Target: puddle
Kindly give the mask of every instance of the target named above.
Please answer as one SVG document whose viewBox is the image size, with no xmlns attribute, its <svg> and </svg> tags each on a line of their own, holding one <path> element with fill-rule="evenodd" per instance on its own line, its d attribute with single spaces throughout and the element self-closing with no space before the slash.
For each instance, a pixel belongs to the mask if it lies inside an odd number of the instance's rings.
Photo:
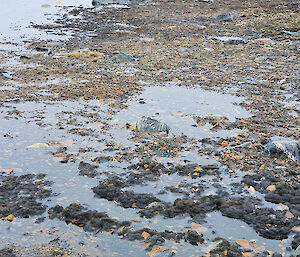
<svg viewBox="0 0 300 257">
<path fill-rule="evenodd" d="M 34 23 L 39 24 L 49 23 L 54 22 L 50 20 L 59 12 L 57 6 L 81 5 L 87 7 L 92 7 L 91 1 L 77 0 L 72 0 L 56 1 L 62 3 L 55 3 L 55 1 L 49 0 L 31 0 L 25 2 L 21 0 L 14 0 L 8 1 L 2 5 L 0 12 L 0 42 L 13 42 L 17 43 L 21 42 L 26 39 L 31 38 L 37 38 L 47 40 L 53 39 L 60 40 L 64 39 L 64 37 L 60 35 L 58 36 L 48 34 L 30 27 L 30 25 Z"/>
<path fill-rule="evenodd" d="M 66 0 L 62 1 L 46 0 L 31 0 L 25 2 L 21 0 L 13 0 L 7 2 L 1 6 L 0 12 L 0 50 L 18 51 L 26 49 L 18 45 L 12 45 L 16 43 L 21 43 L 26 40 L 33 39 L 44 40 L 49 41 L 53 40 L 58 41 L 62 41 L 67 39 L 72 36 L 72 32 L 65 30 L 58 32 L 50 30 L 46 31 L 38 30 L 32 27 L 33 24 L 53 24 L 58 15 L 62 14 L 64 11 L 64 7 L 80 7 L 91 8 L 98 7 L 94 10 L 99 12 L 103 7 L 110 8 L 130 8 L 130 6 L 141 3 L 135 0 Z M 2 43 L 14 43 L 6 45 L 2 44 Z M 152 2 L 151 1 L 143 2 L 143 4 Z"/>
<path fill-rule="evenodd" d="M 233 242 L 240 239 L 252 240 L 256 241 L 253 249 L 263 246 L 267 249 L 270 249 L 275 252 L 283 253 L 285 248 L 290 244 L 290 239 L 285 240 L 284 242 L 279 240 L 266 239 L 259 236 L 255 231 L 255 230 L 242 221 L 228 218 L 224 216 L 219 212 L 214 212 L 207 215 L 206 221 L 207 223 L 203 225 L 209 229 L 205 234 L 207 237 L 216 238 L 214 237 L 226 238 Z"/>
<path fill-rule="evenodd" d="M 212 125 L 208 124 L 207 125 L 194 127 L 196 123 L 192 116 L 206 117 L 208 115 L 213 115 L 217 117 L 225 116 L 229 122 L 233 122 L 237 118 L 246 118 L 251 116 L 249 112 L 234 103 L 240 103 L 243 99 L 231 95 L 208 91 L 200 88 L 188 88 L 173 85 L 172 87 L 160 87 L 156 86 L 148 87 L 137 97 L 130 102 L 128 109 L 120 111 L 111 122 L 116 126 L 124 128 L 126 123 L 132 123 L 140 119 L 144 116 L 151 117 L 165 123 L 171 128 L 170 133 L 177 135 L 185 135 L 191 138 L 201 139 L 207 137 L 229 137 L 237 134 L 242 131 L 237 129 L 212 131 Z M 130 136 L 130 132 L 125 129 L 112 129 L 112 135 L 116 140 L 121 142 Z"/>
<path fill-rule="evenodd" d="M 23 113 L 16 119 L 4 119 L 3 117 L 10 108 L 7 109 L 1 108 L 0 117 L 0 170 L 13 169 L 15 175 L 20 175 L 30 173 L 47 173 L 47 179 L 54 182 L 51 187 L 56 196 L 41 201 L 49 207 L 59 204 L 63 206 L 78 202 L 92 210 L 96 210 L 100 212 L 107 212 L 110 217 L 117 217 L 121 220 L 130 220 L 138 217 L 135 209 L 124 209 L 114 203 L 101 199 L 95 198 L 91 188 L 98 184 L 98 180 L 82 176 L 78 176 L 78 163 L 65 165 L 58 162 L 53 158 L 50 152 L 55 150 L 55 145 L 48 148 L 27 149 L 28 146 L 37 142 L 41 142 L 48 143 L 53 140 L 62 141 L 65 135 L 65 132 L 57 130 L 55 126 L 46 129 L 35 124 L 35 122 L 28 122 L 35 118 L 38 114 L 42 114 L 46 117 L 42 121 L 52 124 L 57 121 L 57 113 L 65 112 L 73 110 L 76 105 L 75 111 L 85 108 L 86 102 L 82 100 L 81 104 L 70 102 L 65 102 L 47 106 L 43 103 L 32 103 L 16 104 L 17 110 Z M 85 252 L 92 256 L 100 249 L 109 256 L 119 255 L 122 251 L 121 248 L 128 248 L 126 252 L 131 251 L 138 247 L 137 256 L 145 256 L 144 248 L 139 246 L 139 242 L 133 243 L 126 240 L 120 242 L 116 236 L 106 235 L 105 232 L 96 236 L 89 233 L 80 232 L 81 228 L 71 225 L 67 225 L 63 222 L 46 218 L 44 222 L 40 224 L 34 224 L 35 218 L 25 219 L 20 219 L 16 218 L 13 223 L 5 222 L 0 222 L 0 248 L 5 247 L 8 242 L 19 242 L 24 246 L 36 243 L 46 243 L 58 236 L 62 239 L 69 240 L 72 238 L 72 243 L 77 250 L 80 245 L 80 241 L 84 241 L 90 247 Z M 50 235 L 41 233 L 40 230 L 52 230 L 55 226 L 55 232 Z M 82 144 L 86 145 L 79 138 L 76 142 L 76 148 Z M 118 241 L 121 246 L 116 250 L 114 246 Z M 43 216 L 49 216 L 45 212 Z M 9 134 L 7 137 L 2 136 Z M 56 237 L 52 235 L 56 233 Z"/>
<path fill-rule="evenodd" d="M 144 257 L 145 253 L 144 247 L 141 246 L 139 242 L 131 242 L 127 240 L 121 240 L 116 236 L 104 233 L 99 233 L 98 235 L 94 235 L 88 232 L 84 232 L 82 228 L 71 225 L 73 224 L 68 225 L 57 220 L 50 220 L 46 223 L 38 224 L 35 223 L 35 218 L 25 219 L 16 219 L 12 223 L 6 222 L 0 222 L 0 230 L 6 233 L 1 233 L 0 242 L 0 247 L 5 245 L 9 242 L 16 242 L 16 238 L 19 245 L 24 246 L 46 244 L 53 240 L 60 239 L 67 242 L 68 246 L 75 252 L 78 252 L 84 254 L 82 256 L 98 256 L 100 252 L 102 257 L 120 256 L 125 252 L 133 256 Z M 26 256 L 38 256 L 30 254 Z"/>
<path fill-rule="evenodd" d="M 70 101 L 38 103 L 31 102 L 15 104 L 0 109 L 0 170 L 13 169 L 15 175 L 30 173 L 47 173 L 47 180 L 53 181 L 52 190 L 56 195 L 41 201 L 49 207 L 59 204 L 65 207 L 72 203 L 79 203 L 91 210 L 106 212 L 111 217 L 115 217 L 121 220 L 139 220 L 132 223 L 132 229 L 141 229 L 146 226 L 159 231 L 170 230 L 176 232 L 181 232 L 189 228 L 191 220 L 190 215 L 180 215 L 171 220 L 158 215 L 151 219 L 141 218 L 138 213 L 139 209 L 123 208 L 114 202 L 103 199 L 95 198 L 92 188 L 98 185 L 99 180 L 106 178 L 106 174 L 125 175 L 129 163 L 109 161 L 99 164 L 98 173 L 95 179 L 78 175 L 78 162 L 62 164 L 50 154 L 58 148 L 53 142 L 67 144 L 69 153 L 78 153 L 78 147 L 91 147 L 96 150 L 76 156 L 85 159 L 90 163 L 92 158 L 100 154 L 110 155 L 115 152 L 103 152 L 108 147 L 106 142 L 111 140 L 113 148 L 125 142 L 130 142 L 130 132 L 120 128 L 127 122 L 134 122 L 136 117 L 144 115 L 149 116 L 153 115 L 169 125 L 172 133 L 185 133 L 192 137 L 201 138 L 213 134 L 202 127 L 191 127 L 195 122 L 189 115 L 205 116 L 208 112 L 216 116 L 226 116 L 231 122 L 240 117 L 249 117 L 250 114 L 232 102 L 240 102 L 242 99 L 228 95 L 224 95 L 199 89 L 191 89 L 174 86 L 174 90 L 168 87 L 149 87 L 140 95 L 134 98 L 129 104 L 129 109 L 121 111 L 114 116 L 107 114 L 109 107 L 101 104 L 97 101 Z M 108 256 L 119 255 L 124 251 L 128 253 L 134 250 L 134 256 L 145 256 L 145 247 L 140 247 L 141 241 L 132 242 L 121 240 L 115 235 L 85 233 L 79 228 L 72 225 L 66 225 L 63 221 L 45 219 L 41 224 L 34 224 L 34 218 L 28 219 L 17 219 L 12 223 L 0 223 L 0 248 L 5 246 L 7 242 L 19 242 L 23 245 L 47 242 L 53 239 L 56 232 L 61 239 L 72 240 L 75 249 L 81 250 L 81 241 L 85 242 L 86 252 L 92 256 L 99 250 Z M 218 213 L 210 213 L 203 225 L 209 229 L 204 233 L 204 237 L 208 244 L 202 247 L 195 247 L 183 241 L 176 243 L 166 240 L 165 245 L 169 247 L 177 246 L 178 256 L 195 256 L 208 253 L 211 244 L 209 240 L 218 236 L 234 241 L 243 238 L 257 240 L 257 246 L 264 246 L 268 249 L 280 251 L 279 241 L 260 238 L 253 229 L 241 221 L 227 218 Z M 234 178 L 222 170 L 222 181 L 210 175 L 192 179 L 186 176 L 180 176 L 176 174 L 169 175 L 163 174 L 157 180 L 140 185 L 129 187 L 122 189 L 139 193 L 151 193 L 161 200 L 172 204 L 177 198 L 182 198 L 184 192 L 173 191 L 168 189 L 162 194 L 166 186 L 175 186 L 181 183 L 188 185 L 179 187 L 187 192 L 193 188 L 199 188 L 201 196 L 217 194 L 219 184 L 230 193 L 230 183 L 234 182 L 239 183 L 242 175 Z M 197 163 L 201 165 L 219 164 L 212 156 L 200 156 L 197 151 L 200 144 L 197 140 L 194 144 L 194 150 L 180 152 L 175 158 L 162 158 L 158 157 L 157 161 L 163 164 L 184 165 L 188 163 Z M 112 138 L 108 135 L 100 133 L 99 126 L 108 119 L 113 117 L 114 128 L 108 132 L 115 132 L 116 137 Z M 95 132 L 96 136 L 82 136 L 66 132 L 71 128 L 90 129 Z M 51 146 L 47 148 L 28 149 L 27 147 L 37 142 L 47 143 Z M 191 199 L 196 199 L 197 194 L 190 192 Z M 40 233 L 46 229 L 54 233 Z M 58 123 L 62 124 L 63 129 L 58 129 Z M 224 135 L 233 131 L 223 131 Z M 114 248 L 116 244 L 120 245 L 119 249 Z M 141 98 L 146 103 L 140 104 Z M 69 122 L 75 118 L 76 123 Z M 290 240 L 282 245 L 290 244 Z M 7 114 L 10 119 L 4 119 Z M 10 110 L 14 114 L 8 115 Z M 175 111 L 181 115 L 174 115 Z M 49 217 L 45 212 L 43 216 Z M 184 102 L 189 99 L 188 103 Z"/>
</svg>

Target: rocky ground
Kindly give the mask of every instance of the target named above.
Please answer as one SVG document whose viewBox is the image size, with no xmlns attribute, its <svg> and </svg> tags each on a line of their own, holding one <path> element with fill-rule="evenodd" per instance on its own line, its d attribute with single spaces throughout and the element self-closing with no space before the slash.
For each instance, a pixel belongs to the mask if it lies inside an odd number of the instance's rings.
<svg viewBox="0 0 300 257">
<path fill-rule="evenodd" d="M 76 226 L 100 239 L 104 233 L 141 244 L 147 256 L 193 256 L 185 249 L 191 249 L 194 256 L 299 256 L 300 234 L 300 163 L 283 155 L 270 156 L 263 147 L 265 140 L 273 136 L 287 137 L 299 141 L 300 136 L 299 117 L 299 6 L 296 1 L 181 1 L 169 1 L 137 3 L 126 7 L 116 8 L 107 6 L 102 8 L 64 7 L 62 16 L 48 24 L 33 24 L 36 29 L 57 34 L 72 33 L 72 38 L 65 41 L 27 41 L 28 50 L 19 52 L 1 51 L 0 102 L 3 128 L 0 132 L 2 148 L 22 135 L 22 122 L 35 124 L 46 133 L 51 130 L 55 134 L 43 145 L 32 145 L 33 149 L 50 148 L 44 154 L 49 159 L 71 168 L 79 178 L 87 178 L 96 183 L 88 188 L 96 202 L 100 199 L 136 214 L 138 219 L 111 216 L 107 211 L 96 210 L 79 201 L 68 203 L 46 203 L 48 198 L 56 199 L 61 192 L 52 188 L 51 174 L 35 174 L 24 171 L 21 175 L 1 158 L 0 210 L 1 222 L 12 222 L 16 218 L 36 217 L 38 223 L 55 220 Z M 179 114 L 193 120 L 193 129 L 208 126 L 212 136 L 198 138 L 176 133 L 156 133 L 130 132 L 127 124 L 114 123 L 117 114 L 128 109 L 132 100 L 143 106 L 152 99 L 140 98 L 147 86 L 182 87 L 207 90 L 241 97 L 242 101 L 235 104 L 249 112 L 249 116 L 232 120 L 228 117 L 215 115 Z M 246 235 L 235 241 L 229 231 L 224 238 L 207 234 L 206 218 L 215 211 L 224 217 L 242 221 L 256 232 L 258 238 L 277 240 L 279 247 L 258 244 Z M 31 247 L 19 245 L 17 240 L 0 251 L 0 256 L 97 256 L 88 252 L 79 253 L 58 236 L 49 243 Z M 175 223 L 178 216 L 188 217 L 188 223 L 180 230 L 159 230 L 147 225 L 139 227 L 135 224 L 160 217 Z M 162 183 L 160 190 L 140 192 L 134 189 L 142 186 L 155 187 Z M 239 131 L 227 137 L 214 137 L 214 131 Z M 18 133 L 4 124 L 11 121 L 21 128 Z M 198 158 L 181 157 L 186 153 L 194 153 Z M 201 156 L 214 161 L 210 163 L 198 161 Z M 116 140 L 113 130 L 117 130 L 121 142 Z M 48 117 L 53 106 L 54 119 Z M 176 183 L 167 182 L 176 175 Z M 65 108 L 65 101 L 71 106 Z M 168 200 L 170 194 L 175 198 Z M 118 252 L 114 256 L 125 254 Z"/>
</svg>

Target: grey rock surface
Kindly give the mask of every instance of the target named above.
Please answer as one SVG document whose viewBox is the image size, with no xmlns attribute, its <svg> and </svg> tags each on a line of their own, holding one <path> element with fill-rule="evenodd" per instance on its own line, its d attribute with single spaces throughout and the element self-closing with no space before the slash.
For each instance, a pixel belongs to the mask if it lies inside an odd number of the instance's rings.
<svg viewBox="0 0 300 257">
<path fill-rule="evenodd" d="M 170 129 L 166 124 L 158 121 L 154 119 L 148 117 L 144 117 L 140 120 L 139 120 L 131 125 L 130 128 L 131 130 L 136 131 L 155 132 L 168 132 Z"/>
<path fill-rule="evenodd" d="M 291 159 L 294 161 L 299 161 L 300 159 L 300 143 L 296 141 L 289 138 L 279 137 L 271 137 L 271 138 L 267 140 L 266 144 L 264 146 L 265 150 L 270 153 L 271 157 L 272 156 L 276 154 L 280 154 L 284 153 L 285 154 Z"/>
</svg>

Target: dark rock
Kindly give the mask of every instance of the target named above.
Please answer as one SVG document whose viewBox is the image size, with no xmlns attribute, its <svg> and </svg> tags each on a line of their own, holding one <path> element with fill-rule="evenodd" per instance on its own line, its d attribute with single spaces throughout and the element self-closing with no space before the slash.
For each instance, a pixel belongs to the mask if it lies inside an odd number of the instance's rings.
<svg viewBox="0 0 300 257">
<path fill-rule="evenodd" d="M 196 231 L 190 231 L 190 230 L 185 233 L 185 240 L 189 242 L 190 244 L 195 245 L 199 245 L 197 244 L 202 243 L 204 242 L 203 235 L 199 235 Z"/>
<path fill-rule="evenodd" d="M 12 214 L 17 217 L 21 217 L 26 218 L 33 215 L 39 215 L 45 212 L 47 206 L 37 201 L 49 197 L 51 194 L 51 190 L 47 187 L 52 184 L 48 181 L 41 179 L 44 176 L 37 176 L 33 174 L 26 174 L 28 175 L 16 176 L 6 176 L 0 175 L 0 195 L 2 196 L 0 199 L 0 218 Z"/>
<path fill-rule="evenodd" d="M 255 206 L 260 203 L 257 199 L 253 198 L 235 198 L 237 199 L 225 200 L 224 201 L 221 206 L 221 210 L 223 215 L 231 218 L 240 219 L 244 217 L 245 215 L 253 213 L 255 209 Z"/>
<path fill-rule="evenodd" d="M 121 189 L 125 183 L 124 181 L 117 177 L 112 178 L 103 182 L 100 182 L 98 186 L 97 186 L 92 189 L 96 196 L 100 198 L 118 202 L 122 207 L 127 208 L 135 208 L 135 206 L 138 208 L 146 208 L 150 203 L 155 202 L 160 202 L 160 200 L 152 195 L 153 194 L 140 194 L 129 191 L 122 191 Z"/>
<path fill-rule="evenodd" d="M 35 46 L 35 50 L 41 52 L 48 52 L 49 51 L 48 48 L 42 47 L 37 46 L 36 48 Z"/>
<path fill-rule="evenodd" d="M 98 0 L 92 0 L 92 5 L 95 7 L 99 7 L 102 3 L 102 1 Z"/>
<path fill-rule="evenodd" d="M 63 220 L 68 224 L 71 223 L 77 226 L 83 227 L 84 230 L 89 231 L 97 231 L 101 230 L 108 231 L 113 228 L 124 226 L 130 226 L 131 223 L 126 221 L 124 222 L 119 222 L 114 219 L 110 219 L 106 213 L 99 212 L 95 211 L 86 210 L 79 204 L 72 203 L 68 207 L 64 208 L 58 205 L 48 210 L 49 216 L 51 219 L 56 218 Z"/>
<path fill-rule="evenodd" d="M 23 55 L 19 57 L 21 58 L 19 59 L 30 59 L 30 57 Z"/>
<path fill-rule="evenodd" d="M 186 199 L 181 199 L 179 198 L 175 200 L 173 206 L 168 203 L 164 203 L 162 202 L 153 206 L 150 206 L 144 209 L 139 212 L 142 217 L 151 218 L 159 213 L 164 216 L 168 218 L 173 218 L 179 215 L 187 213 L 195 220 L 204 218 L 207 213 L 217 210 L 220 203 L 220 200 L 218 196 L 209 195 L 209 196 L 200 197 L 198 201 L 194 201 Z"/>
<path fill-rule="evenodd" d="M 185 239 L 192 244 L 196 245 L 196 244 L 204 242 L 203 236 L 194 231 L 189 231 L 189 234 L 183 233 L 177 233 L 170 231 L 159 232 L 155 230 L 149 228 L 145 228 L 136 231 L 130 228 L 131 222 L 126 221 L 120 222 L 118 220 L 109 218 L 107 214 L 100 212 L 87 210 L 79 204 L 72 203 L 68 207 L 64 208 L 58 205 L 53 207 L 48 210 L 49 216 L 52 219 L 57 218 L 64 221 L 68 224 L 70 223 L 82 227 L 86 231 L 92 231 L 97 234 L 101 231 L 112 231 L 112 233 L 116 233 L 124 238 L 126 238 L 131 241 L 140 240 L 145 240 L 146 243 L 150 243 L 148 249 L 149 251 L 155 245 L 160 245 L 164 243 L 166 239 L 171 240 L 178 242 L 183 239 Z M 142 232 L 146 232 L 150 235 L 145 239 Z"/>
<path fill-rule="evenodd" d="M 137 170 L 142 171 L 143 174 L 148 173 L 150 173 L 156 175 L 161 175 L 162 173 L 166 173 L 168 172 L 166 168 L 162 164 L 152 161 L 143 161 L 136 164 L 134 164 L 128 167 L 128 169 L 133 169 Z"/>
<path fill-rule="evenodd" d="M 97 165 L 93 165 L 85 162 L 83 161 L 82 160 L 79 164 L 78 169 L 79 171 L 79 175 L 86 176 L 94 178 L 97 174 L 97 170 L 98 166 Z"/>
<path fill-rule="evenodd" d="M 294 249 L 294 250 L 298 248 L 300 245 L 300 233 L 297 233 L 294 237 L 292 243 L 292 249 Z"/>
<path fill-rule="evenodd" d="M 36 219 L 35 222 L 37 224 L 41 223 L 47 218 L 45 217 L 40 217 Z"/>
<path fill-rule="evenodd" d="M 226 240 L 224 240 L 218 244 L 214 249 L 210 251 L 210 256 L 216 257 L 217 256 L 223 256 L 237 257 L 241 257 L 242 255 L 242 251 L 239 246 L 239 245 L 235 243 L 231 243 Z M 227 253 L 228 254 L 224 255 L 224 251 L 227 251 Z"/>
<path fill-rule="evenodd" d="M 300 222 L 295 218 L 286 219 L 284 212 L 280 211 L 276 211 L 270 208 L 259 208 L 259 202 L 257 199 L 250 197 L 243 198 L 239 198 L 228 200 L 224 200 L 220 207 L 220 209 L 223 215 L 232 218 L 240 219 L 242 220 L 255 229 L 258 234 L 265 238 L 272 239 L 286 239 L 291 231 L 292 227 Z"/>
</svg>

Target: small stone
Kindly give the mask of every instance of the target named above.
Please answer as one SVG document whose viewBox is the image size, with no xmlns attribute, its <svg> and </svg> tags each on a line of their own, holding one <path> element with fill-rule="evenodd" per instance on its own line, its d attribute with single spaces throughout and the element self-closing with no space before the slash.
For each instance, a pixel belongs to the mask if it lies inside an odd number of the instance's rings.
<svg viewBox="0 0 300 257">
<path fill-rule="evenodd" d="M 276 188 L 276 186 L 275 185 L 271 185 L 266 188 L 266 189 L 270 191 L 274 191 Z"/>
<path fill-rule="evenodd" d="M 234 44 L 236 45 L 241 44 L 245 44 L 248 42 L 243 39 L 244 38 L 236 37 L 221 36 L 217 37 L 210 37 L 210 39 L 223 42 L 223 43 L 230 44 Z"/>
<path fill-rule="evenodd" d="M 36 51 L 41 52 L 47 52 L 50 50 L 46 49 L 48 48 L 42 47 L 37 46 L 35 49 Z"/>
<path fill-rule="evenodd" d="M 232 22 L 234 20 L 231 14 L 221 14 L 213 18 L 215 21 L 220 22 Z"/>
<path fill-rule="evenodd" d="M 44 143 L 37 143 L 33 144 L 27 147 L 28 148 L 47 148 L 50 146 L 48 144 Z"/>
<path fill-rule="evenodd" d="M 22 56 L 21 54 L 20 59 L 30 59 L 30 57 L 23 55 Z"/>
<path fill-rule="evenodd" d="M 289 211 L 287 211 L 285 215 L 286 218 L 292 218 L 295 216 Z"/>
</svg>

